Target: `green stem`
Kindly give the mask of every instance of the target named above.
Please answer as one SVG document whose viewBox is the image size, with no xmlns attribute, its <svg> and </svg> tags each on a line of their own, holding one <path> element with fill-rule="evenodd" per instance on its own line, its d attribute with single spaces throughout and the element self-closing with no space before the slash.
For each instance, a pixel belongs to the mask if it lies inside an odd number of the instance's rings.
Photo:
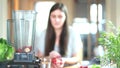
<svg viewBox="0 0 120 68">
<path fill-rule="evenodd" d="M 118 68 L 120 68 L 120 64 L 118 62 L 117 67 Z"/>
</svg>

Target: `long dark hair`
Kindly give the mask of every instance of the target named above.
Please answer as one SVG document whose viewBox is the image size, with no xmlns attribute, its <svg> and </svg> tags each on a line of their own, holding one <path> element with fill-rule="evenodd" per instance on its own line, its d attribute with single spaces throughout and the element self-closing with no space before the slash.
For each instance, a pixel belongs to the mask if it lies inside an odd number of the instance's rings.
<svg viewBox="0 0 120 68">
<path fill-rule="evenodd" d="M 60 41 L 59 39 L 60 44 L 59 42 L 60 52 L 59 53 L 63 56 L 67 55 L 66 54 L 67 47 L 68 43 L 68 27 L 67 23 L 68 25 L 67 21 L 67 17 L 68 19 L 67 14 L 67 10 L 66 6 L 61 3 L 57 3 L 53 5 L 50 11 L 49 16 L 47 29 L 46 33 L 45 44 L 45 56 L 48 56 L 49 55 L 49 51 L 50 53 L 53 49 L 54 50 L 56 36 L 53 26 L 51 24 L 50 18 L 51 12 L 56 11 L 54 10 L 58 9 L 65 13 L 66 17 L 66 18 L 63 25 L 62 31 L 60 37 Z"/>
</svg>

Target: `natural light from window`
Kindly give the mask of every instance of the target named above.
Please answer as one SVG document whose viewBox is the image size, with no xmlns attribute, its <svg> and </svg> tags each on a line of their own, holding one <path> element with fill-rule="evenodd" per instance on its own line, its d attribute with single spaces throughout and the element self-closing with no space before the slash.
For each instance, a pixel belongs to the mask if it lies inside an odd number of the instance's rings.
<svg viewBox="0 0 120 68">
<path fill-rule="evenodd" d="M 96 23 L 97 21 L 97 4 L 92 4 L 90 8 L 90 17 L 91 15 L 90 19 L 91 17 L 91 22 L 92 22 Z M 100 4 L 98 4 L 98 20 L 99 22 L 102 21 L 102 5 Z"/>
<path fill-rule="evenodd" d="M 73 26 L 75 30 L 81 34 L 87 34 L 91 33 L 92 34 L 96 34 L 97 30 L 97 4 L 92 4 L 90 7 L 90 17 L 91 23 L 88 22 L 86 18 L 74 18 L 74 22 L 72 26 Z M 98 4 L 98 18 L 99 26 L 98 26 L 100 31 L 101 29 L 102 31 L 102 24 L 101 26 L 102 16 L 102 5 L 100 4 Z M 86 29 L 86 27 L 87 27 L 87 28 Z M 78 29 L 79 29 L 79 30 L 78 31 Z"/>
<path fill-rule="evenodd" d="M 55 2 L 53 1 L 39 1 L 41 2 L 37 2 L 35 6 L 35 9 L 37 13 L 36 20 L 36 30 L 37 32 L 41 32 L 42 30 L 46 29 L 48 20 L 49 13 L 50 9 Z"/>
</svg>

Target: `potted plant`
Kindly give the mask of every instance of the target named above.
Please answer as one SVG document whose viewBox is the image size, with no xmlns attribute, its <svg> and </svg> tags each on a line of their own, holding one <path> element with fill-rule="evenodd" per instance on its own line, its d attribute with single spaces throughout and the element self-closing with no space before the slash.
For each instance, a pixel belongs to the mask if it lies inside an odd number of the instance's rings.
<svg viewBox="0 0 120 68">
<path fill-rule="evenodd" d="M 104 59 L 105 57 L 107 61 L 108 60 L 111 62 L 116 64 L 117 66 L 117 68 L 120 68 L 120 27 L 118 27 L 118 28 L 114 26 L 112 22 L 109 21 L 108 23 L 110 27 L 111 28 L 108 28 L 112 30 L 108 32 L 103 32 L 100 34 L 100 38 L 98 39 L 100 44 L 103 45 L 104 49 L 105 47 L 105 53 L 103 57 Z"/>
</svg>

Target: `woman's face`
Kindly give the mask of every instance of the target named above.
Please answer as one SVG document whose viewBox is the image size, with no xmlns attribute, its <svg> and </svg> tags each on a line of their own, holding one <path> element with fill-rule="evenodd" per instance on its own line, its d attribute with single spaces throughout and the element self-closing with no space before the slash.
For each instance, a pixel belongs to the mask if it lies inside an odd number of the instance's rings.
<svg viewBox="0 0 120 68">
<path fill-rule="evenodd" d="M 51 13 L 50 17 L 51 23 L 54 29 L 61 29 L 63 25 L 66 18 L 65 13 L 58 9 L 56 10 L 55 10 L 52 12 Z"/>
</svg>

